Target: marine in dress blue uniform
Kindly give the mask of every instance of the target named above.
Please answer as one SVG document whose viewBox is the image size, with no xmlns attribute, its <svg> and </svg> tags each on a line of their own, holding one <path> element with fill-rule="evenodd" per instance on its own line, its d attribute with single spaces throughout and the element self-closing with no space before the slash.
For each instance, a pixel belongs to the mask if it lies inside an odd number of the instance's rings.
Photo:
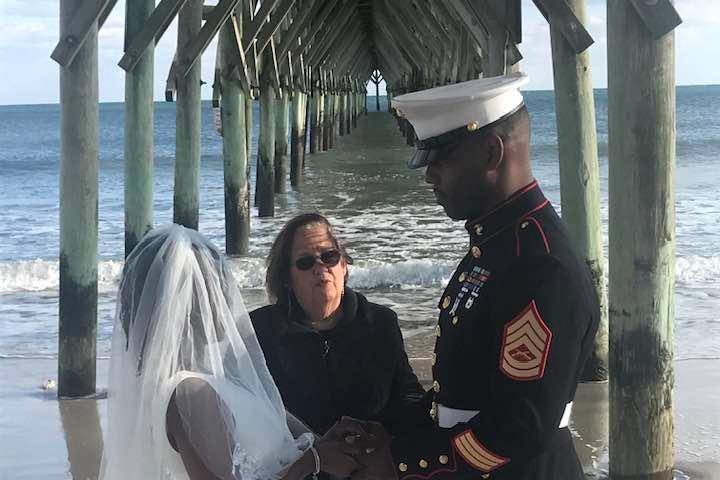
<svg viewBox="0 0 720 480">
<path fill-rule="evenodd" d="M 434 400 L 431 413 L 437 425 L 391 439 L 390 447 L 395 475 L 401 479 L 451 479 L 576 480 L 585 479 L 567 427 L 578 380 L 591 349 L 601 313 L 589 271 L 579 258 L 560 219 L 534 179 L 477 218 L 467 219 L 468 247 L 438 303 L 439 317 L 435 332 L 437 338 L 432 358 Z M 509 119 L 525 106 L 518 88 L 527 81 L 523 74 L 482 79 L 396 97 L 392 106 L 412 123 L 419 138 L 418 151 L 409 166 L 416 168 L 430 164 L 435 150 L 446 150 L 471 135 L 479 135 Z"/>
</svg>

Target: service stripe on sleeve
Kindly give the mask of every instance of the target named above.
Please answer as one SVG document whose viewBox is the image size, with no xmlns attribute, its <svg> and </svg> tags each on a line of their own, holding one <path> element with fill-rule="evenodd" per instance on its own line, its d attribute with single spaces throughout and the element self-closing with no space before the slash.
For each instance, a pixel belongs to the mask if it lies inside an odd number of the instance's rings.
<svg viewBox="0 0 720 480">
<path fill-rule="evenodd" d="M 489 472 L 509 462 L 509 459 L 495 454 L 486 448 L 475 436 L 471 430 L 466 430 L 453 438 L 452 442 L 456 451 L 460 455 L 463 460 L 474 468 L 485 473 Z"/>
</svg>

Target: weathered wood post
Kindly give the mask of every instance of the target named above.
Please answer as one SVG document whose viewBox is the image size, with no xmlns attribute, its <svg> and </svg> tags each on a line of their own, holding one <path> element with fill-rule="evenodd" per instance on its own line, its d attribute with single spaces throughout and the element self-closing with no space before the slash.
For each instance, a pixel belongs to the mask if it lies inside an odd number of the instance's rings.
<svg viewBox="0 0 720 480">
<path fill-rule="evenodd" d="M 353 128 L 357 128 L 357 119 L 359 114 L 360 108 L 361 96 L 359 90 L 359 82 L 355 81 L 353 84 L 354 87 L 353 92 L 354 92 L 353 99 L 354 100 L 353 104 L 354 110 L 353 108 L 353 113 L 352 124 Z"/>
<path fill-rule="evenodd" d="M 336 139 L 337 129 L 337 121 L 338 99 L 338 95 L 333 84 L 331 93 L 329 96 L 329 106 L 331 113 L 329 117 L 329 135 L 328 140 L 329 144 L 329 149 L 334 148 Z"/>
<path fill-rule="evenodd" d="M 201 62 L 197 60 L 185 77 L 177 75 L 176 132 L 176 151 L 173 222 L 194 229 L 198 229 L 199 217 L 199 187 L 201 120 L 201 99 L 200 95 L 201 81 Z M 182 59 L 188 50 L 192 41 L 201 29 L 203 0 L 188 0 L 180 10 L 178 18 L 178 59 Z"/>
<path fill-rule="evenodd" d="M 275 116 L 276 98 L 275 90 L 270 77 L 273 66 L 272 53 L 270 48 L 266 48 L 263 53 L 263 60 L 262 64 L 264 69 L 260 82 L 260 129 L 258 146 L 256 192 L 256 204 L 258 208 L 258 216 L 263 217 L 274 216 L 274 165 L 276 120 Z"/>
<path fill-rule="evenodd" d="M 247 253 L 249 245 L 250 224 L 249 185 L 247 175 L 248 163 L 247 132 L 245 120 L 246 108 L 245 96 L 238 80 L 227 76 L 232 71 L 234 66 L 231 60 L 237 48 L 232 23 L 226 22 L 219 33 L 219 49 L 222 75 L 221 76 L 221 108 L 223 140 L 225 221 L 225 235 L 226 254 L 231 255 L 241 255 Z"/>
<path fill-rule="evenodd" d="M 292 187 L 296 187 L 301 184 L 304 161 L 304 155 L 305 119 L 306 108 L 305 103 L 305 94 L 298 88 L 296 88 L 292 100 L 292 112 L 293 124 L 292 122 L 290 165 L 290 179 Z"/>
<path fill-rule="evenodd" d="M 154 109 L 153 98 L 154 43 L 152 41 L 132 71 L 125 73 L 125 114 L 124 137 L 124 173 L 125 177 L 124 190 L 125 225 L 125 256 L 129 255 L 140 240 L 153 227 L 153 113 Z M 154 10 L 155 0 L 128 0 L 126 6 L 125 35 L 125 48 L 143 28 L 146 20 Z"/>
<path fill-rule="evenodd" d="M 276 121 L 275 148 L 274 167 L 275 165 L 274 184 L 274 189 L 275 193 L 286 193 L 286 180 L 288 176 L 288 152 L 289 126 L 290 105 L 289 92 L 287 88 L 284 88 L 279 91 L 275 109 Z"/>
<path fill-rule="evenodd" d="M 625 0 L 608 0 L 608 100 L 609 142 L 609 232 L 610 275 L 609 296 L 610 348 L 610 475 L 613 479 L 664 480 L 673 478 L 673 388 L 674 382 L 673 347 L 675 251 L 674 177 L 675 165 L 675 57 L 674 32 L 655 37 L 644 23 L 632 3 Z M 663 6 L 662 2 L 645 7 L 652 8 Z"/>
<path fill-rule="evenodd" d="M 247 149 L 247 157 L 248 159 L 252 158 L 252 139 L 254 127 L 254 110 L 255 100 L 253 99 L 252 92 L 244 92 L 245 110 L 246 145 Z M 248 176 L 249 174 L 249 161 L 248 164 Z"/>
<path fill-rule="evenodd" d="M 595 341 L 595 348 L 585 367 L 582 379 L 588 381 L 607 380 L 608 341 L 607 302 L 605 287 L 602 237 L 600 212 L 599 171 L 595 114 L 589 51 L 577 54 L 558 28 L 551 24 L 551 38 L 554 78 L 554 90 L 559 153 L 562 216 L 578 251 L 591 271 L 601 308 L 601 321 Z M 584 23 L 586 18 L 585 0 L 569 0 L 569 4 L 580 22 Z"/>
<path fill-rule="evenodd" d="M 58 355 L 58 396 L 63 397 L 79 397 L 95 393 L 96 387 L 97 275 L 98 231 L 99 112 L 98 101 L 98 33 L 96 23 L 90 29 L 82 46 L 72 62 L 67 66 L 60 68 L 61 139 L 60 196 L 59 312 Z M 80 0 L 60 0 L 60 38 L 65 39 L 71 26 L 73 18 L 84 2 Z"/>
<path fill-rule="evenodd" d="M 310 104 L 310 108 L 311 112 L 309 121 L 310 125 L 310 153 L 315 153 L 319 151 L 321 147 L 320 138 L 321 134 L 320 127 L 320 123 L 321 97 L 319 89 L 316 84 L 313 88 Z"/>
<path fill-rule="evenodd" d="M 346 115 L 347 99 L 347 95 L 342 86 L 343 90 L 339 91 L 338 100 L 338 132 L 339 136 L 344 136 L 346 133 Z"/>
<path fill-rule="evenodd" d="M 330 148 L 330 124 L 331 110 L 330 106 L 331 95 L 327 87 L 323 88 L 320 124 L 321 124 L 322 134 L 321 142 L 322 146 L 321 151 L 328 151 Z"/>
</svg>

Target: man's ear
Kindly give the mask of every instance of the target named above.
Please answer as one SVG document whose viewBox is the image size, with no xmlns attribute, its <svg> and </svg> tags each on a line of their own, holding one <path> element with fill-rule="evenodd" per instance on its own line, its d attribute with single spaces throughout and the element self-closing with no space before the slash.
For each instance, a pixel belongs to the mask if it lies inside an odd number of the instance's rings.
<svg viewBox="0 0 720 480">
<path fill-rule="evenodd" d="M 501 137 L 494 133 L 489 133 L 485 139 L 485 151 L 487 166 L 487 170 L 497 170 L 500 166 L 504 158 L 504 143 Z"/>
</svg>

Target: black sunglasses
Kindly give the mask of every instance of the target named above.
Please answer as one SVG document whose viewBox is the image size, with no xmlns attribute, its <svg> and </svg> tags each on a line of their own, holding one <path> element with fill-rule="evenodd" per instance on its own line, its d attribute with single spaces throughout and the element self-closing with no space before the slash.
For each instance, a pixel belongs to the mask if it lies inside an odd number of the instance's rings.
<svg viewBox="0 0 720 480">
<path fill-rule="evenodd" d="M 332 249 L 322 252 L 319 256 L 310 255 L 299 257 L 294 263 L 297 269 L 304 271 L 312 269 L 318 259 L 325 266 L 333 267 L 337 265 L 342 257 L 342 255 L 340 251 L 336 249 Z"/>
</svg>

